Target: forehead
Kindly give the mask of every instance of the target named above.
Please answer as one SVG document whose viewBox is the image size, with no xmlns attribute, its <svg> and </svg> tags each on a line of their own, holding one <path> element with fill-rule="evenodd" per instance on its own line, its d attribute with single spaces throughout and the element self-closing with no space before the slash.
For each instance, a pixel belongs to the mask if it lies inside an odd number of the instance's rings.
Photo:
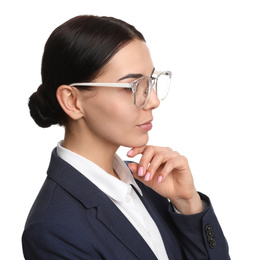
<svg viewBox="0 0 265 260">
<path fill-rule="evenodd" d="M 154 66 L 151 57 L 149 50 L 145 42 L 138 40 L 134 40 L 125 46 L 115 54 L 109 62 L 105 67 L 103 72 L 100 77 L 108 78 L 113 80 L 117 80 L 125 75 L 130 73 L 141 74 L 150 76 Z"/>
</svg>

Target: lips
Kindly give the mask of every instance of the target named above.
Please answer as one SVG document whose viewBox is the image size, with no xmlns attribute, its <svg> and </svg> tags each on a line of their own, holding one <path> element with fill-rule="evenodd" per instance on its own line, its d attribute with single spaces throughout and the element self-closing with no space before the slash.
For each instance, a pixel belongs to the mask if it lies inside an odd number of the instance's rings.
<svg viewBox="0 0 265 260">
<path fill-rule="evenodd" d="M 142 124 L 141 124 L 137 126 L 143 130 L 148 131 L 150 131 L 152 128 L 152 120 L 150 120 Z"/>
</svg>

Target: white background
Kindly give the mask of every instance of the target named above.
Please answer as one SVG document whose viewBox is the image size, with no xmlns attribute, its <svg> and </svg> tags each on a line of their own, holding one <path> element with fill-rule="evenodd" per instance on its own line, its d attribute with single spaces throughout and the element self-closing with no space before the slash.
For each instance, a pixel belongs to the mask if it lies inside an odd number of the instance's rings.
<svg viewBox="0 0 265 260">
<path fill-rule="evenodd" d="M 51 32 L 60 24 L 72 17 L 81 14 L 89 14 L 113 16 L 131 23 L 144 34 L 152 54 L 153 60 L 157 69 L 173 71 L 171 94 L 155 113 L 154 127 L 150 134 L 150 144 L 165 146 L 169 146 L 188 157 L 195 180 L 197 189 L 210 197 L 229 244 L 231 257 L 235 260 L 264 259 L 264 188 L 265 126 L 264 122 L 265 110 L 264 94 L 265 82 L 264 72 L 265 66 L 265 12 L 264 1 L 251 0 L 228 0 L 216 1 L 204 0 L 176 1 L 172 0 L 154 1 L 135 0 L 131 1 L 92 1 L 84 0 L 20 1 L 1 1 L 0 12 L 1 39 L 0 43 L 1 87 L 0 107 L 1 115 L 1 179 L 0 183 L 1 201 L 1 243 L 0 259 L 23 259 L 21 244 L 21 236 L 28 212 L 44 180 L 50 157 L 51 151 L 63 136 L 63 129 L 56 126 L 46 129 L 39 128 L 30 117 L 27 106 L 28 98 L 41 83 L 40 70 L 41 59 L 44 45 Z M 125 159 L 128 149 L 119 149 L 120 156 Z"/>
</svg>

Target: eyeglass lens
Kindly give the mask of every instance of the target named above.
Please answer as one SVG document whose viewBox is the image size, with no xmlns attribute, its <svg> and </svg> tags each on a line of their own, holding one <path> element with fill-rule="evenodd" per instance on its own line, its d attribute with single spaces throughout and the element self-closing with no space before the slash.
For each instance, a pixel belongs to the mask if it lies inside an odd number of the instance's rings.
<svg viewBox="0 0 265 260">
<path fill-rule="evenodd" d="M 158 78 L 157 79 L 157 85 L 156 92 L 157 96 L 160 100 L 164 100 L 166 97 L 168 93 L 170 85 L 170 78 L 168 74 L 160 74 Z"/>
<path fill-rule="evenodd" d="M 170 76 L 166 73 L 161 73 L 155 81 L 153 86 L 151 86 L 150 85 L 152 81 L 147 77 L 143 77 L 140 81 L 139 79 L 136 89 L 135 96 L 135 103 L 137 107 L 142 107 L 148 102 L 150 95 L 151 87 L 154 87 L 157 96 L 160 100 L 164 100 L 166 97 L 168 93 L 170 85 Z"/>
<path fill-rule="evenodd" d="M 136 88 L 135 97 L 135 102 L 137 107 L 143 107 L 146 103 L 148 101 L 150 90 L 150 85 L 148 77 L 144 77 L 140 80 L 139 80 Z"/>
</svg>

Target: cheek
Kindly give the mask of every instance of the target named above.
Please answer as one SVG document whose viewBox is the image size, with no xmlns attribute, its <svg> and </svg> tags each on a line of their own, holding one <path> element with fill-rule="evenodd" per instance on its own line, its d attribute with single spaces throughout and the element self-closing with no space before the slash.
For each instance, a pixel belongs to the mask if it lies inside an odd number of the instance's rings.
<svg viewBox="0 0 265 260">
<path fill-rule="evenodd" d="M 136 123 L 137 119 L 137 114 L 130 111 L 129 107 L 125 101 L 117 101 L 115 102 L 110 99 L 105 99 L 103 100 L 98 100 L 94 104 L 90 105 L 86 112 L 86 118 L 87 124 L 95 133 L 98 132 L 101 134 L 104 134 L 115 137 L 115 136 L 124 134 L 133 128 Z"/>
<path fill-rule="evenodd" d="M 139 111 L 138 110 L 133 104 L 132 97 L 130 93 L 125 93 L 121 90 L 113 90 L 108 92 L 109 95 L 108 95 L 104 98 L 105 102 L 102 99 L 102 102 L 100 106 L 102 110 L 102 114 L 104 114 L 106 118 L 106 119 L 110 124 L 112 123 L 120 127 L 123 129 L 133 124 L 136 124 L 137 119 Z"/>
<path fill-rule="evenodd" d="M 105 118 L 106 126 L 110 127 L 114 135 L 116 133 L 122 136 L 122 135 L 126 135 L 133 131 L 137 123 L 137 111 L 130 109 L 129 110 L 130 106 L 125 106 L 127 105 L 123 103 L 125 102 L 121 102 L 117 103 L 113 103 L 108 107 L 106 108 L 105 113 Z"/>
<path fill-rule="evenodd" d="M 110 137 L 114 140 L 120 145 L 127 147 L 140 147 L 146 145 L 149 139 L 148 133 L 143 131 L 137 126 L 140 122 L 139 123 L 140 110 L 135 107 L 134 105 L 125 107 L 126 106 L 115 105 L 111 106 L 113 107 L 110 110 L 109 117 L 110 121 L 108 125 L 111 130 L 111 136 Z"/>
<path fill-rule="evenodd" d="M 140 110 L 135 107 L 131 101 L 125 96 L 113 99 L 109 95 L 108 98 L 101 99 L 101 98 L 89 106 L 88 112 L 86 116 L 87 125 L 90 129 L 95 135 L 99 136 L 109 142 L 124 146 L 131 147 L 137 147 L 145 145 L 148 141 L 148 133 L 143 133 L 137 126 L 139 123 Z"/>
</svg>

